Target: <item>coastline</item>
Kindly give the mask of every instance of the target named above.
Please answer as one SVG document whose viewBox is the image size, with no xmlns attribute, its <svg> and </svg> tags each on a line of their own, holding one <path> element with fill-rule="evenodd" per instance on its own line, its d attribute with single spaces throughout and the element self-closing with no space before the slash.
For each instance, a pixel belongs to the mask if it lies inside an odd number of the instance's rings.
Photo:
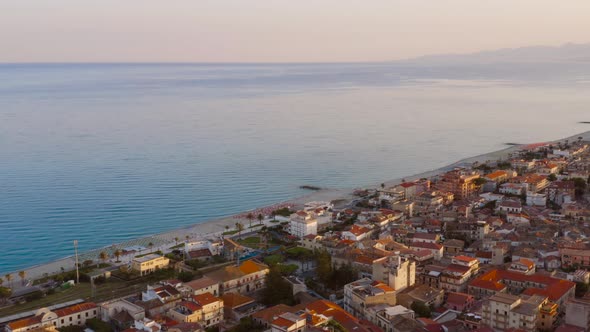
<svg viewBox="0 0 590 332">
<path fill-rule="evenodd" d="M 136 246 L 148 247 L 148 243 L 153 243 L 152 251 L 161 250 L 168 250 L 176 244 L 175 237 L 183 241 L 188 236 L 191 241 L 219 236 L 226 230 L 227 225 L 231 230 L 239 220 L 245 225 L 247 231 L 248 221 L 244 218 L 238 218 L 249 210 L 238 214 L 206 221 L 160 233 L 130 240 L 110 246 L 95 249 L 79 254 L 79 262 L 90 260 L 96 261 L 100 251 L 115 252 L 113 250 Z M 514 152 L 521 150 L 526 144 L 512 145 L 506 148 L 462 159 L 453 163 L 438 168 L 407 176 L 384 181 L 386 187 L 401 183 L 403 179 L 411 181 L 421 178 L 431 178 L 457 167 L 466 166 L 478 162 L 494 161 L 507 158 Z M 340 200 L 351 201 L 353 197 L 352 193 L 354 189 L 350 188 L 342 189 L 323 189 L 276 204 L 271 206 L 289 205 L 296 209 L 302 207 L 306 202 L 315 201 L 329 201 Z M 25 269 L 27 279 L 33 280 L 42 277 L 46 274 L 59 273 L 62 269 L 66 271 L 74 269 L 75 265 L 74 255 L 46 263 L 42 263 Z M 561 142 L 568 140 L 573 141 L 580 137 L 586 140 L 590 140 L 590 130 L 585 132 L 552 141 L 547 141 L 546 144 Z M 121 256 L 121 264 L 127 263 L 135 256 L 136 252 Z M 380 184 L 365 185 L 363 188 L 378 188 Z M 251 210 L 252 211 L 266 208 L 262 207 Z M 11 273 L 16 276 L 17 271 Z"/>
</svg>

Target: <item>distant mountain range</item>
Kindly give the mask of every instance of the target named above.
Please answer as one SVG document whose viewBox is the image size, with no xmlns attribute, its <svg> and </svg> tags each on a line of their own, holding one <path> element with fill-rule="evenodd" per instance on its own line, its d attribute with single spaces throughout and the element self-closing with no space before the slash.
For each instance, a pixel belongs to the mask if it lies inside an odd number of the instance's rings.
<svg viewBox="0 0 590 332">
<path fill-rule="evenodd" d="M 586 63 L 590 63 L 590 43 L 582 44 L 570 44 L 559 46 L 534 46 L 515 48 L 510 48 L 466 54 L 452 54 L 430 55 L 400 61 L 401 63 L 416 64 L 438 64 L 442 65 L 465 64 L 504 63 L 545 63 L 549 62 Z"/>
</svg>

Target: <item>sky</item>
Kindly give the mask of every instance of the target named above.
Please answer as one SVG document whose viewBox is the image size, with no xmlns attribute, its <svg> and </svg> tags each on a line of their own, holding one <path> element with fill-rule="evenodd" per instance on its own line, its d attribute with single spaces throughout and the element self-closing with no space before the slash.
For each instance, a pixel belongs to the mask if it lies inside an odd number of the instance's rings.
<svg viewBox="0 0 590 332">
<path fill-rule="evenodd" d="M 467 53 L 489 50 L 537 45 L 555 46 L 567 43 L 590 43 L 590 1 L 586 0 L 354 0 L 38 0 L 0 0 L 0 62 L 344 62 L 397 60 L 432 54 Z"/>
</svg>

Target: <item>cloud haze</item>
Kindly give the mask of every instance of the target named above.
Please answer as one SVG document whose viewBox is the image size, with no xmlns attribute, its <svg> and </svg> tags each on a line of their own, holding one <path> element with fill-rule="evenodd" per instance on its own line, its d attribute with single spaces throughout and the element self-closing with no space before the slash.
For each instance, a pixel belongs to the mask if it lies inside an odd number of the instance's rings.
<svg viewBox="0 0 590 332">
<path fill-rule="evenodd" d="M 124 0 L 81 1 L 77 0 L 2 0 L 0 4 L 0 62 L 280 62 L 379 61 L 401 59 L 430 54 L 475 52 L 483 50 L 532 45 L 558 45 L 569 42 L 580 43 L 590 42 L 590 0 L 570 0 L 563 2 L 543 0 L 503 0 L 485 1 L 463 0 L 325 0 L 303 1 L 281 0 Z"/>
</svg>

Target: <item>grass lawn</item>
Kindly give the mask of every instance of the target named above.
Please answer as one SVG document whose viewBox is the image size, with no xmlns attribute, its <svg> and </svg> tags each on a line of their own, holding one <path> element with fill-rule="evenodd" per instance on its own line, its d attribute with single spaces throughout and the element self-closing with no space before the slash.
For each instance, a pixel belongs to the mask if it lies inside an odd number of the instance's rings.
<svg viewBox="0 0 590 332">
<path fill-rule="evenodd" d="M 232 231 L 228 231 L 221 233 L 224 235 L 232 235 L 238 233 L 238 231 L 236 230 L 230 230 Z"/>
<path fill-rule="evenodd" d="M 264 224 L 256 224 L 249 227 L 250 228 L 255 228 L 264 226 Z"/>
<path fill-rule="evenodd" d="M 180 243 L 180 244 L 175 245 L 169 248 L 170 249 L 177 249 L 185 246 L 185 244 L 184 243 Z"/>
</svg>

